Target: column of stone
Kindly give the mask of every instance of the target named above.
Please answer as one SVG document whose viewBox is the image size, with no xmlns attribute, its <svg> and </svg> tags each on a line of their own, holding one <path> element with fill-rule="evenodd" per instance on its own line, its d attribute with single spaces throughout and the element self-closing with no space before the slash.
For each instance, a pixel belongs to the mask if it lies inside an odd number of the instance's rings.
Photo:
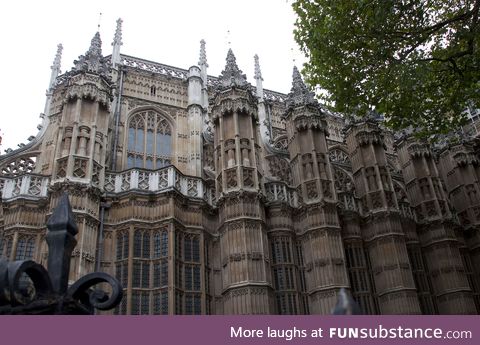
<svg viewBox="0 0 480 345">
<path fill-rule="evenodd" d="M 202 147 L 203 149 L 201 133 L 202 134 L 203 115 L 202 98 L 202 81 L 200 68 L 196 66 L 192 66 L 189 70 L 188 81 L 188 129 L 189 133 L 188 146 L 188 168 L 187 172 L 189 175 L 201 177 L 203 168 L 202 165 Z"/>
<path fill-rule="evenodd" d="M 455 233 L 452 217 L 433 156 L 427 144 L 418 140 L 411 135 L 404 135 L 397 142 L 397 148 L 409 199 L 416 212 L 418 223 L 417 231 L 431 279 L 439 314 L 469 314 L 476 312 L 459 249 L 460 244 Z"/>
<path fill-rule="evenodd" d="M 367 249 L 367 253 L 372 271 L 381 314 L 419 314 L 420 310 L 405 241 L 405 234 L 402 228 L 398 206 L 385 154 L 385 145 L 382 132 L 375 120 L 370 118 L 356 121 L 352 120 L 345 129 L 345 137 L 352 163 L 353 176 L 357 194 L 361 199 L 364 219 L 361 231 Z"/>
<path fill-rule="evenodd" d="M 434 314 L 438 314 L 438 310 L 434 296 L 430 276 L 424 258 L 420 241 L 418 237 L 416 219 L 414 210 L 404 195 L 402 195 L 404 199 L 397 195 L 400 212 L 401 225 L 405 235 L 407 250 L 419 301 L 421 312 L 428 315 Z"/>
<path fill-rule="evenodd" d="M 353 298 L 358 304 L 363 314 L 378 314 L 378 302 L 376 296 L 370 265 L 363 240 L 361 229 L 361 216 L 357 208 L 348 208 L 346 207 L 341 209 L 339 214 L 341 222 L 341 231 L 345 253 L 346 265 L 349 276 L 350 284 Z M 357 204 L 352 195 L 339 195 L 339 197 L 352 197 L 351 205 Z"/>
<path fill-rule="evenodd" d="M 338 291 L 343 287 L 349 287 L 338 214 L 336 208 L 337 198 L 333 185 L 333 175 L 328 157 L 326 140 L 327 128 L 325 117 L 318 104 L 314 99 L 312 93 L 308 91 L 296 67 L 293 73 L 293 82 L 292 89 L 287 98 L 287 132 L 289 143 L 288 147 L 293 173 L 293 182 L 303 201 L 300 205 L 301 209 L 294 219 L 296 232 L 301 245 L 305 269 L 306 290 L 309 297 L 309 311 L 313 314 L 329 314 L 336 303 Z"/>
<path fill-rule="evenodd" d="M 460 242 L 465 244 L 464 248 L 460 248 L 460 253 L 463 259 L 469 283 L 474 295 L 477 311 L 480 310 L 480 184 L 479 180 L 480 174 L 480 168 L 476 147 L 473 142 L 462 142 L 442 147 L 438 153 L 438 165 L 439 171 L 445 184 L 447 195 L 458 216 L 458 219 L 462 227 L 459 233 L 459 238 Z"/>
<path fill-rule="evenodd" d="M 220 223 L 220 248 L 222 271 L 222 283 L 223 313 L 228 314 L 270 314 L 274 312 L 271 284 L 271 274 L 269 262 L 268 240 L 265 227 L 265 213 L 263 205 L 260 185 L 262 177 L 255 156 L 255 150 L 259 150 L 257 128 L 258 117 L 255 97 L 251 92 L 245 77 L 239 69 L 232 51 L 230 49 L 227 56 L 227 64 L 219 79 L 219 87 L 214 99 L 212 109 L 212 117 L 215 129 L 215 154 L 218 159 L 216 163 L 217 193 Z"/>
<path fill-rule="evenodd" d="M 96 136 L 106 137 L 109 130 L 108 126 L 110 114 L 112 82 L 108 74 L 108 68 L 102 55 L 100 35 L 96 33 L 87 52 L 76 61 L 73 71 L 68 75 L 68 80 L 57 87 L 65 94 L 61 125 L 66 131 L 60 131 L 58 136 L 59 144 L 64 134 L 65 145 L 57 156 L 51 158 L 56 160 L 56 174 L 52 184 L 51 210 L 55 207 L 58 199 L 65 190 L 69 195 L 73 210 L 77 217 L 77 224 L 79 228 L 79 233 L 77 237 L 77 245 L 73 252 L 74 259 L 72 263 L 72 279 L 76 279 L 81 275 L 88 273 L 94 269 L 99 219 L 100 187 L 98 172 L 105 169 L 105 155 L 95 151 Z M 68 163 L 62 174 L 58 174 L 60 162 L 65 165 L 65 158 Z M 95 167 L 94 162 L 100 165 Z"/>
</svg>

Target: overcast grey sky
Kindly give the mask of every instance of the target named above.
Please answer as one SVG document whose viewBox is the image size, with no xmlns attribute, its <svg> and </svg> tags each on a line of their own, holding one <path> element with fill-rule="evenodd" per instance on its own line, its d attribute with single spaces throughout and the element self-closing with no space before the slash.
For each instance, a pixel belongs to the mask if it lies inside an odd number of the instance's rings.
<svg viewBox="0 0 480 345">
<path fill-rule="evenodd" d="M 200 0 L 152 1 L 142 0 L 126 1 L 84 0 L 80 1 L 52 0 L 25 0 L 3 2 L 0 14 L 0 40 L 2 51 L 0 62 L 2 68 L 0 88 L 1 105 L 0 130 L 4 136 L 1 153 L 9 147 L 15 149 L 31 135 L 37 135 L 37 126 L 40 122 L 39 115 L 43 111 L 50 70 L 58 43 L 63 43 L 62 72 L 71 69 L 74 60 L 88 49 L 91 40 L 97 29 L 101 11 L 100 32 L 103 43 L 103 55 L 109 55 L 117 18 L 123 18 L 123 40 L 122 53 L 186 69 L 198 63 L 199 41 L 205 39 L 209 66 L 208 74 L 219 75 L 224 66 L 229 40 L 237 59 L 237 63 L 253 85 L 254 53 L 259 55 L 264 84 L 264 88 L 286 93 L 290 90 L 293 61 L 300 67 L 305 60 L 293 39 L 293 26 L 295 19 L 290 0 Z"/>
</svg>

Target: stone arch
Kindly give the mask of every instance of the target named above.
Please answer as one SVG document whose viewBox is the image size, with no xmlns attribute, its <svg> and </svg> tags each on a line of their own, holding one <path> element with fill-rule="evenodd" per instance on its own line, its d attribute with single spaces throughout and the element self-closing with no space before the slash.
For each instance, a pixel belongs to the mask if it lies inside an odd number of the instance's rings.
<svg viewBox="0 0 480 345">
<path fill-rule="evenodd" d="M 175 150 L 175 135 L 176 131 L 175 124 L 171 116 L 157 107 L 144 106 L 138 107 L 129 112 L 126 123 L 124 141 L 124 167 L 127 168 L 137 167 L 149 169 L 157 169 L 172 164 Z"/>
<path fill-rule="evenodd" d="M 342 168 L 335 166 L 333 167 L 334 179 L 334 183 L 337 193 L 344 192 L 352 193 L 354 190 L 354 185 L 353 178 L 350 173 L 346 170 Z"/>
<path fill-rule="evenodd" d="M 338 164 L 346 166 L 351 167 L 351 162 L 350 158 L 348 154 L 344 149 L 339 146 L 335 146 L 329 149 L 329 158 L 331 163 Z"/>
</svg>

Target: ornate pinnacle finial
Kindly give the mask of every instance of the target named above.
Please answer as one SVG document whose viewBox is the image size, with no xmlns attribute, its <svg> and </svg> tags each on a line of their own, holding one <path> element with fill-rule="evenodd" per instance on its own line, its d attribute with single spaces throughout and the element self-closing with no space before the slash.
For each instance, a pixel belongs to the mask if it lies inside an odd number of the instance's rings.
<svg viewBox="0 0 480 345">
<path fill-rule="evenodd" d="M 222 72 L 219 78 L 222 86 L 225 87 L 235 86 L 239 87 L 243 87 L 248 84 L 245 76 L 242 71 L 238 68 L 235 57 L 231 48 L 230 48 L 227 55 L 225 68 Z"/>
<path fill-rule="evenodd" d="M 63 46 L 61 43 L 57 45 L 57 51 L 54 59 L 53 64 L 51 67 L 52 70 L 56 70 L 60 71 L 61 64 L 61 60 L 63 48 Z"/>
<path fill-rule="evenodd" d="M 97 31 L 91 41 L 91 44 L 87 53 L 88 54 L 96 56 L 102 56 L 102 52 L 101 48 L 102 42 L 100 37 L 100 33 Z"/>
<path fill-rule="evenodd" d="M 292 92 L 295 91 L 302 91 L 307 90 L 307 88 L 305 84 L 297 67 L 295 66 L 294 65 L 292 77 L 293 80 L 292 85 Z"/>
<path fill-rule="evenodd" d="M 254 79 L 261 79 L 263 82 L 263 80 L 260 68 L 259 62 L 259 58 L 257 54 L 254 55 L 255 64 Z"/>
<path fill-rule="evenodd" d="M 200 42 L 200 51 L 199 66 L 206 65 L 204 66 L 208 67 L 206 54 L 206 50 L 205 45 L 206 43 L 204 39 L 203 38 Z"/>
<path fill-rule="evenodd" d="M 116 22 L 117 23 L 116 30 L 114 36 L 113 43 L 112 41 L 112 46 L 119 45 L 123 45 L 122 38 L 122 25 L 123 21 L 120 17 Z"/>
<path fill-rule="evenodd" d="M 79 60 L 74 61 L 75 66 L 73 70 L 80 71 L 87 71 L 106 75 L 108 72 L 108 67 L 105 60 L 102 55 L 102 51 L 101 47 L 102 43 L 99 32 L 97 32 L 92 39 L 90 46 L 87 52 L 83 55 L 79 57 Z"/>
<path fill-rule="evenodd" d="M 287 98 L 287 104 L 291 105 L 295 105 L 318 104 L 314 98 L 314 94 L 309 91 L 303 80 L 297 67 L 294 65 L 293 72 L 293 78 L 292 87 L 290 92 Z"/>
</svg>

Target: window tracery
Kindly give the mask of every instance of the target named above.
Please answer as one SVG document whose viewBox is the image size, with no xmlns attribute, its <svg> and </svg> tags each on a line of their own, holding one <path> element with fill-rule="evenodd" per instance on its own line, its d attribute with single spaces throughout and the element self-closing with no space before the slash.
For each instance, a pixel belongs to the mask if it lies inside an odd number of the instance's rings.
<svg viewBox="0 0 480 345">
<path fill-rule="evenodd" d="M 336 148 L 329 150 L 329 154 L 330 162 L 335 163 L 343 164 L 346 165 L 351 166 L 351 162 L 349 157 L 347 153 L 340 149 Z"/>
<path fill-rule="evenodd" d="M 130 118 L 128 129 L 127 158 L 127 168 L 137 167 L 151 169 L 157 169 L 171 164 L 172 146 L 172 130 L 170 125 L 166 119 L 160 114 L 151 110 L 138 112 Z"/>
</svg>

